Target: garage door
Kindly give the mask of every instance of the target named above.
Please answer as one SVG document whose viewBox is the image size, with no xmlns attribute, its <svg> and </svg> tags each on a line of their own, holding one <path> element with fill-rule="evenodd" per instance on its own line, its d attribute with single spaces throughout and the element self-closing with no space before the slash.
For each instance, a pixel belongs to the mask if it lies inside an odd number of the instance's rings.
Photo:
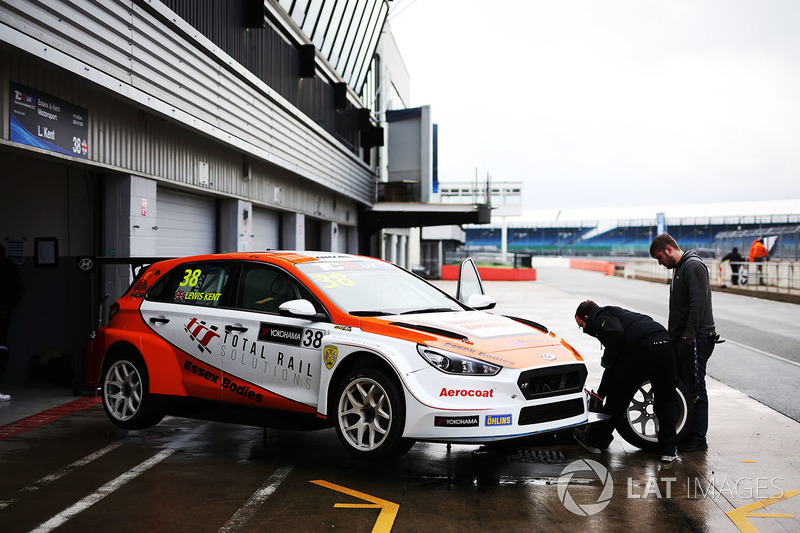
<svg viewBox="0 0 800 533">
<path fill-rule="evenodd" d="M 279 248 L 279 232 L 280 228 L 279 221 L 280 218 L 278 213 L 261 208 L 253 207 L 253 222 L 252 233 L 253 237 L 252 244 L 252 251 L 261 251 Z"/>
<path fill-rule="evenodd" d="M 162 188 L 157 190 L 157 210 L 158 226 L 157 255 L 164 257 L 178 257 L 192 255 L 212 253 L 216 252 L 216 203 L 215 199 Z"/>
</svg>

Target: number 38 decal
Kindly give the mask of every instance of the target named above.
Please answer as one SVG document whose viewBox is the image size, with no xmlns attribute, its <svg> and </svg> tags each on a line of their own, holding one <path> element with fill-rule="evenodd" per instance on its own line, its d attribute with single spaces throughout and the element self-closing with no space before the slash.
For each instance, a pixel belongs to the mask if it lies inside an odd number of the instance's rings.
<svg viewBox="0 0 800 533">
<path fill-rule="evenodd" d="M 302 346 L 305 347 L 320 348 L 322 344 L 322 339 L 324 335 L 324 332 L 320 330 L 312 330 L 308 329 L 303 332 Z"/>
<path fill-rule="evenodd" d="M 355 282 L 342 273 L 333 273 L 329 275 L 325 274 L 316 274 L 311 277 L 318 282 L 324 289 L 332 289 L 341 286 L 354 286 Z"/>
</svg>

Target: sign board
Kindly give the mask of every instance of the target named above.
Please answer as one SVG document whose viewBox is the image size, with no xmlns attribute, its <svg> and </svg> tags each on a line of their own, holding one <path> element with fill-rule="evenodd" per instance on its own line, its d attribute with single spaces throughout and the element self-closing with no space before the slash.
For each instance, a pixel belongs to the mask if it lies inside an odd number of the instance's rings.
<svg viewBox="0 0 800 533">
<path fill-rule="evenodd" d="M 88 110 L 33 89 L 11 82 L 10 87 L 9 114 L 10 140 L 19 143 L 67 155 L 85 159 L 88 153 Z"/>
</svg>

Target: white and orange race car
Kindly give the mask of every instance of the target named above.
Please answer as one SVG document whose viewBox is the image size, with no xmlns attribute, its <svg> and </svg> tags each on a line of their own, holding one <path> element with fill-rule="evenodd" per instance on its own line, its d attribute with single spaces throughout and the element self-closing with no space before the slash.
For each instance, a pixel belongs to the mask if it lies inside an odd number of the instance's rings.
<svg viewBox="0 0 800 533">
<path fill-rule="evenodd" d="M 479 443 L 526 437 L 596 422 L 599 415 L 587 411 L 586 367 L 579 353 L 539 323 L 485 312 L 495 301 L 484 294 L 478 271 L 470 258 L 462 265 L 456 299 L 417 276 L 390 263 L 367 257 L 321 252 L 272 252 L 206 255 L 161 261 L 144 268 L 125 295 L 112 305 L 109 322 L 94 338 L 95 362 L 105 410 L 113 423 L 128 430 L 152 427 L 167 414 L 270 427 L 312 429 L 334 426 L 345 449 L 360 457 L 389 458 L 405 453 L 416 441 Z"/>
</svg>

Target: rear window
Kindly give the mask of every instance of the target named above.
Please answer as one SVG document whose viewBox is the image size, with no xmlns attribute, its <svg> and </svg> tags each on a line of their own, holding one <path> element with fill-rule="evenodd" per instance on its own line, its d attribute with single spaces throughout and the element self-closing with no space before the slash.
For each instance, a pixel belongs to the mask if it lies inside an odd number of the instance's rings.
<svg viewBox="0 0 800 533">
<path fill-rule="evenodd" d="M 146 296 L 148 300 L 206 307 L 219 307 L 224 306 L 228 299 L 227 295 L 234 266 L 232 263 L 220 262 L 202 262 L 198 263 L 187 263 L 175 268 L 156 283 Z"/>
</svg>

